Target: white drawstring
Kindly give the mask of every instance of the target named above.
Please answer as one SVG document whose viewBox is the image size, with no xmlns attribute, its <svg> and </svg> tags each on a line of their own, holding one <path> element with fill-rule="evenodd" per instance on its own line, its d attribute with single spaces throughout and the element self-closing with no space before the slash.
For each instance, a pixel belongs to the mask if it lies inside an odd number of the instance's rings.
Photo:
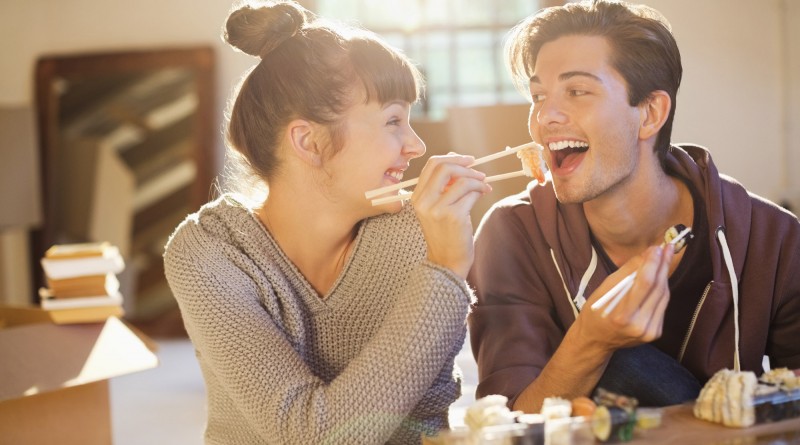
<svg viewBox="0 0 800 445">
<path fill-rule="evenodd" d="M 589 266 L 587 270 L 584 274 L 580 282 L 578 292 L 574 300 L 578 310 L 581 310 L 586 301 L 584 293 L 589 281 L 595 270 L 597 265 L 597 254 L 594 248 L 592 246 L 592 257 Z"/>
<path fill-rule="evenodd" d="M 597 255 L 595 250 L 592 246 L 592 257 L 589 266 L 581 279 L 576 297 L 573 299 L 569 291 L 566 283 L 556 260 L 553 249 L 550 249 L 551 258 L 561 279 L 566 295 L 574 314 L 577 320 L 579 311 L 581 310 L 586 301 L 584 294 L 586 288 L 591 277 L 595 272 L 597 264 Z"/>
<path fill-rule="evenodd" d="M 739 343 L 740 336 L 739 319 L 739 307 L 738 280 L 733 265 L 732 259 L 726 239 L 724 229 L 721 227 L 717 229 L 717 236 L 721 245 L 732 288 L 732 296 L 734 307 L 735 348 L 734 363 L 734 371 L 739 372 L 740 368 Z"/>
<path fill-rule="evenodd" d="M 561 279 L 566 295 L 574 314 L 576 320 L 578 316 L 578 309 L 574 303 L 564 279 L 563 275 L 561 272 L 555 257 L 553 249 L 550 249 L 551 257 L 554 264 Z"/>
</svg>

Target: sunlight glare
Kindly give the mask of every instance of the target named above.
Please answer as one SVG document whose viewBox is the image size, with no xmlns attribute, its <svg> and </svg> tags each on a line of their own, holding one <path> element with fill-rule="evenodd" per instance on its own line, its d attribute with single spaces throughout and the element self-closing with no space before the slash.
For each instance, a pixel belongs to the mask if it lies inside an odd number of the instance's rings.
<svg viewBox="0 0 800 445">
<path fill-rule="evenodd" d="M 366 16 L 370 18 L 370 23 L 379 23 L 385 26 L 399 28 L 406 32 L 410 33 L 415 31 L 421 27 L 421 14 L 419 2 L 404 0 L 366 0 L 365 4 L 367 12 Z"/>
</svg>

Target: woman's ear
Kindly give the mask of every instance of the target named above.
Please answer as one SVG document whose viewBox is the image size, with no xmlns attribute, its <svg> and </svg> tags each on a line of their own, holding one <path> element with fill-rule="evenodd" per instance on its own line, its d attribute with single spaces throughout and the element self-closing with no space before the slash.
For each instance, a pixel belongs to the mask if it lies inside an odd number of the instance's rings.
<svg viewBox="0 0 800 445">
<path fill-rule="evenodd" d="M 320 137 L 321 127 L 313 123 L 303 119 L 295 119 L 288 124 L 287 131 L 287 135 L 293 151 L 298 158 L 310 165 L 319 168 L 322 164 L 322 147 L 320 143 Z"/>
<path fill-rule="evenodd" d="M 669 94 L 662 90 L 656 90 L 639 106 L 640 110 L 639 140 L 645 140 L 657 135 L 667 119 L 671 108 L 671 100 Z"/>
</svg>

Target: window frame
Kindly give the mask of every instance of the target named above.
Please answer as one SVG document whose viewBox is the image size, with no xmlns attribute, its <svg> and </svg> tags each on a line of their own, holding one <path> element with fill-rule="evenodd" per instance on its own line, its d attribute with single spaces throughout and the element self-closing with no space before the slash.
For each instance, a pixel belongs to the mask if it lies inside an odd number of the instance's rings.
<svg viewBox="0 0 800 445">
<path fill-rule="evenodd" d="M 412 30 L 399 26 L 383 26 L 361 21 L 367 0 L 355 0 L 357 4 L 356 9 L 358 17 L 349 18 L 339 17 L 325 17 L 356 23 L 376 33 L 405 52 L 422 70 L 426 80 L 432 77 L 428 71 L 431 42 L 438 35 L 446 34 L 449 71 L 446 86 L 428 84 L 425 95 L 413 111 L 416 117 L 431 118 L 443 118 L 447 108 L 455 106 L 486 105 L 504 103 L 525 103 L 525 98 L 517 93 L 503 62 L 503 43 L 509 30 L 521 20 L 545 7 L 565 4 L 563 0 L 525 0 L 531 3 L 531 12 L 511 23 L 503 19 L 498 8 L 493 3 L 490 16 L 485 24 L 460 25 L 453 21 L 446 24 L 433 24 L 422 22 Z M 459 59 L 465 53 L 458 43 L 459 37 L 471 33 L 485 32 L 490 38 L 489 48 L 492 65 L 492 80 L 487 88 L 467 86 L 459 78 Z M 440 0 L 446 3 L 447 17 L 456 17 L 456 0 Z M 306 0 L 303 5 L 316 12 L 321 3 L 334 0 Z M 482 95 L 492 98 L 487 100 L 469 100 L 469 95 Z M 423 11 L 425 2 L 430 0 L 416 0 Z M 441 101 L 442 107 L 435 103 L 440 97 L 445 98 Z M 416 41 L 422 42 L 418 47 Z"/>
</svg>

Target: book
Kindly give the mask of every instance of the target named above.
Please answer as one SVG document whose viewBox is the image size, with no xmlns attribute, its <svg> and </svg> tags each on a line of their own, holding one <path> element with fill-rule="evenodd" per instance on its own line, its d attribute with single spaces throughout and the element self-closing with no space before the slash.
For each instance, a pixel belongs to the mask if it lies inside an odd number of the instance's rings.
<svg viewBox="0 0 800 445">
<path fill-rule="evenodd" d="M 124 261 L 117 247 L 106 242 L 101 243 L 90 243 L 55 245 L 46 251 L 45 255 L 41 260 L 41 264 L 47 277 L 51 279 L 60 279 L 96 275 L 104 275 L 108 273 L 118 273 L 125 269 Z"/>
<path fill-rule="evenodd" d="M 30 306 L 4 306 L 0 305 L 0 328 L 4 328 L 33 323 L 50 322 L 56 324 L 75 324 L 103 322 L 110 317 L 121 317 L 125 314 L 122 306 L 107 306 L 85 307 L 69 309 L 50 310 L 46 310 L 40 307 Z"/>
<path fill-rule="evenodd" d="M 49 292 L 56 298 L 70 298 L 99 295 L 112 295 L 118 292 L 120 287 L 119 281 L 114 273 L 109 273 L 102 275 L 91 275 L 67 278 L 57 279 L 47 278 Z"/>
<path fill-rule="evenodd" d="M 55 310 L 94 307 L 105 306 L 121 306 L 123 302 L 122 295 L 118 292 L 111 295 L 102 295 L 67 298 L 56 298 L 45 288 L 39 289 L 39 295 L 41 299 L 40 304 L 43 309 L 48 310 Z"/>
</svg>

